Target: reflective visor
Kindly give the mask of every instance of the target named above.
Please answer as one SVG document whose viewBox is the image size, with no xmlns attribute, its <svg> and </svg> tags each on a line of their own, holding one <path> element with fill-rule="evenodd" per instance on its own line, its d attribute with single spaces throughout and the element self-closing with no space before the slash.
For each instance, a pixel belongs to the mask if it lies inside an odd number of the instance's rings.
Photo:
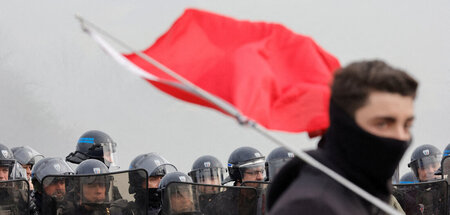
<svg viewBox="0 0 450 215">
<path fill-rule="evenodd" d="M 275 176 L 279 171 L 290 159 L 277 159 L 279 160 L 275 160 L 268 162 L 268 174 L 269 180 L 273 180 L 273 179 Z"/>
<path fill-rule="evenodd" d="M 208 168 L 206 169 L 200 169 L 193 171 L 192 170 L 189 174 L 195 183 L 206 184 L 217 185 L 221 185 L 222 181 L 224 180 L 225 170 L 224 168 Z"/>
<path fill-rule="evenodd" d="M 119 167 L 117 159 L 116 147 L 116 143 L 112 142 L 114 143 L 103 143 L 101 144 L 103 149 L 103 157 L 105 165 L 109 167 L 110 171 L 117 170 L 119 169 Z"/>
</svg>

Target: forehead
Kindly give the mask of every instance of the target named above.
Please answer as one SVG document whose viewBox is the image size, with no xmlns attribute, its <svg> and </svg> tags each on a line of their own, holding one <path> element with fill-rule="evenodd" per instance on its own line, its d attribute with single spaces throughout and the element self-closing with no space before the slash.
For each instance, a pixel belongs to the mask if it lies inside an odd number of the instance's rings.
<svg viewBox="0 0 450 215">
<path fill-rule="evenodd" d="M 400 95 L 400 94 L 384 92 L 379 92 L 375 91 L 370 93 L 364 106 L 357 110 L 364 113 L 368 117 L 388 117 L 386 116 L 397 118 L 408 118 L 413 117 L 414 113 L 414 101 L 413 97 Z"/>
</svg>

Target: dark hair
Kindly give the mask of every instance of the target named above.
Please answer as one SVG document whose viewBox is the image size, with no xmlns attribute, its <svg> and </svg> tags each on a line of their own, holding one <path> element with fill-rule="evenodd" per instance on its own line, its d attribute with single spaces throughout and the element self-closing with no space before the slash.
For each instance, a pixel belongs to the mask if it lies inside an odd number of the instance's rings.
<svg viewBox="0 0 450 215">
<path fill-rule="evenodd" d="M 374 91 L 394 93 L 415 98 L 416 94 L 416 90 L 418 86 L 418 82 L 404 71 L 390 66 L 384 62 L 379 60 L 373 60 L 371 61 L 361 61 L 352 63 L 347 66 L 340 69 L 335 72 L 333 83 L 331 89 L 331 100 L 353 117 L 356 110 L 363 106 L 366 103 L 369 93 Z"/>
</svg>

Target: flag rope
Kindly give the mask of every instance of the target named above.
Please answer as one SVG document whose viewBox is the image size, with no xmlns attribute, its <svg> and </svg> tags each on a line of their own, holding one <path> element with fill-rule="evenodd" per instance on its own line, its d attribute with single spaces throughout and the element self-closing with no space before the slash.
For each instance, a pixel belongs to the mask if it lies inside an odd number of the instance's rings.
<svg viewBox="0 0 450 215">
<path fill-rule="evenodd" d="M 99 33 L 107 37 L 119 45 L 138 56 L 167 74 L 171 76 L 183 84 L 199 96 L 216 105 L 229 114 L 235 117 L 239 124 L 250 127 L 260 134 L 279 146 L 285 147 L 306 163 L 319 170 L 341 184 L 387 213 L 390 214 L 401 215 L 401 213 L 386 203 L 377 198 L 326 166 L 319 162 L 302 150 L 297 150 L 284 143 L 268 132 L 265 128 L 254 121 L 249 119 L 243 115 L 229 103 L 205 91 L 184 78 L 167 67 L 144 53 L 135 50 L 92 23 L 86 20 L 77 14 L 76 17 L 80 22 L 82 30 L 93 38 L 104 50 L 121 64 L 134 71 L 133 72 L 142 77 L 154 80 L 154 76 L 148 73 L 131 63 L 118 52 L 101 37 L 98 33 Z M 126 64 L 132 64 L 132 66 Z"/>
</svg>

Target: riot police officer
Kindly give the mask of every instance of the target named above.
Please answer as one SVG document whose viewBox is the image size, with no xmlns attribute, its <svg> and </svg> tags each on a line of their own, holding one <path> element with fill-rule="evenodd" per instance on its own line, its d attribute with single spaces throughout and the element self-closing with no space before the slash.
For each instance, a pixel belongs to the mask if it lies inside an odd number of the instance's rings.
<svg viewBox="0 0 450 215">
<path fill-rule="evenodd" d="M 55 203 L 63 200 L 66 194 L 66 184 L 65 180 L 56 177 L 46 178 L 44 177 L 51 175 L 69 175 L 74 173 L 67 163 L 61 158 L 50 157 L 48 158 L 44 158 L 39 161 L 33 166 L 31 174 L 31 180 L 35 189 L 31 195 L 30 210 L 30 214 L 42 214 L 43 202 Z M 45 205 L 45 207 L 56 207 L 56 204 L 50 205 Z M 56 211 L 56 208 L 52 209 Z"/>
<path fill-rule="evenodd" d="M 221 162 L 215 157 L 210 155 L 206 155 L 200 157 L 194 161 L 191 171 L 187 174 L 193 179 L 193 182 L 203 184 L 221 185 L 223 181 L 226 170 L 223 166 Z"/>
<path fill-rule="evenodd" d="M 265 166 L 266 173 L 267 177 L 266 180 L 269 181 L 274 178 L 274 177 L 283 166 L 285 164 L 294 157 L 294 153 L 287 149 L 283 147 L 278 147 L 270 152 L 266 159 Z"/>
<path fill-rule="evenodd" d="M 178 184 L 170 186 L 170 184 L 175 182 L 192 183 L 192 179 L 187 175 L 181 172 L 173 172 L 167 174 L 162 178 L 158 188 L 161 192 L 162 206 L 161 215 L 171 214 L 201 214 L 200 209 L 199 211 L 198 201 L 194 198 L 195 196 L 192 189 L 192 185 L 188 184 Z"/>
<path fill-rule="evenodd" d="M 30 181 L 31 185 L 32 185 L 31 180 L 31 170 L 34 164 L 36 164 L 40 159 L 44 158 L 44 156 L 32 148 L 28 146 L 22 146 L 18 147 L 14 147 L 10 149 L 13 153 L 16 160 L 26 171 L 27 179 Z M 30 190 L 34 188 L 30 185 Z"/>
<path fill-rule="evenodd" d="M 96 159 L 102 162 L 111 170 L 115 170 L 119 168 L 117 164 L 116 153 L 116 148 L 117 144 L 112 139 L 109 135 L 101 131 L 93 130 L 84 133 L 78 140 L 75 152 L 70 153 L 66 158 L 67 161 L 76 164 L 78 164 L 85 160 L 90 159 Z"/>
<path fill-rule="evenodd" d="M 422 145 L 416 148 L 413 152 L 411 156 L 411 160 L 408 165 L 414 173 L 416 177 L 420 182 L 424 182 L 437 179 L 440 179 L 441 176 L 434 174 L 440 168 L 440 164 L 442 156 L 441 151 L 433 145 L 425 144 L 427 145 Z"/>
<path fill-rule="evenodd" d="M 232 152 L 228 160 L 228 170 L 231 181 L 234 181 L 234 186 L 240 186 L 242 182 L 247 181 L 263 181 L 264 177 L 265 162 L 265 158 L 257 149 L 250 147 L 240 147 Z"/>
<path fill-rule="evenodd" d="M 158 214 L 160 210 L 161 206 L 161 202 L 160 193 L 158 189 L 161 180 L 166 174 L 177 171 L 176 167 L 161 156 L 155 153 L 148 153 L 146 154 L 142 154 L 133 159 L 130 165 L 130 170 L 139 169 L 144 169 L 148 175 L 141 175 L 141 172 L 136 172 L 130 173 L 129 178 L 130 185 L 129 192 L 131 194 L 135 194 L 135 202 L 129 204 L 131 209 L 138 207 L 143 207 L 143 202 L 145 202 L 145 198 L 148 197 L 148 214 Z M 141 188 L 149 188 L 146 190 Z"/>
<path fill-rule="evenodd" d="M 12 151 L 9 148 L 2 144 L 0 144 L 0 181 L 5 181 L 10 179 L 10 175 L 13 169 L 15 162 Z"/>
</svg>

